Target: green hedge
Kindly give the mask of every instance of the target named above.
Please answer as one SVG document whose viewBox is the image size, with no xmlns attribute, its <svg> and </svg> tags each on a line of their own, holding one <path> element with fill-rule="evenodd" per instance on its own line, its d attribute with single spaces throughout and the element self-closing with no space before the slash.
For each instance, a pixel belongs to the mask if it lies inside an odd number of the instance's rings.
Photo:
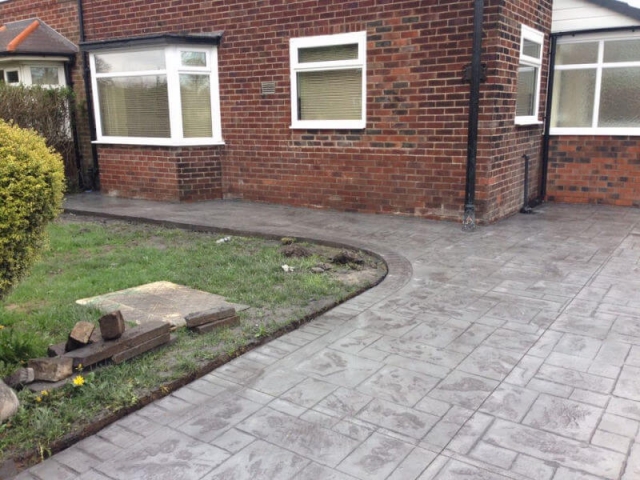
<svg viewBox="0 0 640 480">
<path fill-rule="evenodd" d="M 37 255 L 46 242 L 46 225 L 58 215 L 61 210 L 65 183 L 63 163 L 60 155 L 46 145 L 45 140 L 32 130 L 25 130 L 0 120 L 0 299 L 25 274 L 37 258 Z"/>
<path fill-rule="evenodd" d="M 44 88 L 40 86 L 29 86 L 0 83 L 0 119 L 13 123 L 23 128 L 33 129 L 46 139 L 47 144 L 61 154 L 64 162 L 67 179 L 70 188 L 76 188 L 78 180 L 78 171 L 76 153 L 72 135 L 71 122 L 72 118 L 70 114 L 74 104 L 74 92 L 69 88 Z"/>
</svg>

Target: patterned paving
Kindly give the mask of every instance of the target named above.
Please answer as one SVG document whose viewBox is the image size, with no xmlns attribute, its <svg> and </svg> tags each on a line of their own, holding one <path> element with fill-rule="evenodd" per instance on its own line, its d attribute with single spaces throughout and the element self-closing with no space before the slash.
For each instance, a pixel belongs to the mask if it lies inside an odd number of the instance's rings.
<svg viewBox="0 0 640 480">
<path fill-rule="evenodd" d="M 361 215 L 232 202 L 181 205 L 122 200 L 82 194 L 67 201 L 71 209 L 249 232 L 314 238 L 362 247 L 381 254 L 391 270 L 383 284 L 323 315 L 311 323 L 237 359 L 167 397 L 148 406 L 22 474 L 19 479 L 234 479 L 490 480 L 497 479 L 565 480 L 640 480 L 640 210 L 582 206 L 543 205 L 535 215 L 513 217 L 470 234 L 462 233 L 458 225 L 387 216 Z"/>
</svg>

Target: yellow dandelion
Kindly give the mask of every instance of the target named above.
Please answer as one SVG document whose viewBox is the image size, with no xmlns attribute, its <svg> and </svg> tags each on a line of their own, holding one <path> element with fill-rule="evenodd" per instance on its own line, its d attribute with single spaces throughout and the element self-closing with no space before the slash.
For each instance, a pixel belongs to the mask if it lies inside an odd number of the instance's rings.
<svg viewBox="0 0 640 480">
<path fill-rule="evenodd" d="M 6 327 L 4 325 L 0 325 L 0 330 L 4 329 Z"/>
<path fill-rule="evenodd" d="M 44 397 L 48 396 L 49 394 L 50 393 L 46 390 L 42 390 L 40 393 L 41 396 Z"/>
<path fill-rule="evenodd" d="M 37 396 L 35 400 L 36 402 L 40 403 L 42 400 L 43 399 L 39 396 Z"/>
<path fill-rule="evenodd" d="M 73 381 L 73 385 L 76 387 L 79 387 L 85 384 L 85 380 L 81 375 L 77 375 L 79 376 L 74 377 Z"/>
</svg>

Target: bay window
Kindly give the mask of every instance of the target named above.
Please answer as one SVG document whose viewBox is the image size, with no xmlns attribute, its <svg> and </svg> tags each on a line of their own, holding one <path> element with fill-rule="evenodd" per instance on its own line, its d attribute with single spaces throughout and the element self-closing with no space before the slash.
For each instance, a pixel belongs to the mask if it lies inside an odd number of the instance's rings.
<svg viewBox="0 0 640 480">
<path fill-rule="evenodd" d="M 90 55 L 98 143 L 161 145 L 201 145 L 222 143 L 220 123 L 216 48 L 188 45 L 165 45 L 147 48 L 98 51 Z"/>
<path fill-rule="evenodd" d="M 640 135 L 640 36 L 636 36 L 599 38 L 591 36 L 579 38 L 560 38 L 557 43 L 550 134 L 573 134 Z"/>
<path fill-rule="evenodd" d="M 352 33 L 290 39 L 291 92 L 292 98 L 292 128 L 360 129 L 365 127 L 366 121 L 366 32 Z"/>
</svg>

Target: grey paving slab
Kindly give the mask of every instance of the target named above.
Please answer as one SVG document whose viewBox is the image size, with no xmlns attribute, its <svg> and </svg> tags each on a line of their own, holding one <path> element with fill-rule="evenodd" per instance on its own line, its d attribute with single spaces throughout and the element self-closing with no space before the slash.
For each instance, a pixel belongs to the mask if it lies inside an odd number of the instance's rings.
<svg viewBox="0 0 640 480">
<path fill-rule="evenodd" d="M 328 466 L 334 467 L 356 448 L 358 442 L 351 438 L 333 431 L 271 409 L 266 407 L 238 425 L 238 429 L 274 444 L 286 448 L 307 458 Z"/>
<path fill-rule="evenodd" d="M 312 375 L 321 380 L 338 385 L 346 387 L 354 387 L 370 376 L 382 367 L 381 363 L 370 360 L 346 353 L 327 349 L 323 350 L 304 360 L 295 367 L 296 371 L 305 374 Z"/>
<path fill-rule="evenodd" d="M 390 366 L 385 366 L 378 371 L 358 386 L 358 391 L 374 397 L 388 400 L 402 405 L 413 406 L 421 399 L 439 382 L 438 378 L 433 377 L 401 368 Z"/>
<path fill-rule="evenodd" d="M 208 473 L 228 458 L 230 454 L 223 450 L 194 439 L 169 428 L 162 428 L 150 440 L 131 449 L 127 449 L 124 453 L 96 467 L 101 473 L 118 480 L 127 480 L 133 478 L 147 479 L 170 478 L 177 480 L 196 480 Z"/>
<path fill-rule="evenodd" d="M 339 470 L 352 475 L 362 480 L 384 480 L 402 461 L 413 450 L 413 445 L 403 442 L 399 440 L 376 433 L 374 433 L 351 453 L 338 467 Z"/>
<path fill-rule="evenodd" d="M 610 479 L 616 479 L 620 474 L 625 462 L 625 456 L 596 446 L 588 446 L 581 442 L 526 426 L 513 423 L 498 419 L 483 438 L 487 442 L 504 448 L 518 451 L 540 459 L 560 463 L 558 464 Z"/>
<path fill-rule="evenodd" d="M 589 441 L 602 414 L 602 409 L 570 400 L 551 396 L 543 394 L 539 396 L 522 422 L 524 424 L 571 438 L 585 441 Z"/>
<path fill-rule="evenodd" d="M 222 464 L 211 473 L 205 476 L 202 480 L 270 480 L 276 478 L 291 478 L 299 472 L 310 463 L 307 459 L 271 444 L 258 440 L 242 450 Z"/>
<path fill-rule="evenodd" d="M 374 425 L 379 426 L 415 439 L 419 439 L 425 436 L 426 434 L 438 420 L 437 416 L 406 407 L 387 401 L 378 399 L 374 399 L 359 413 L 357 414 L 357 418 Z"/>
<path fill-rule="evenodd" d="M 140 410 L 23 474 L 20 478 L 139 479 L 151 478 L 343 480 L 385 478 L 389 480 L 634 480 L 640 477 L 640 311 L 638 269 L 640 242 L 640 209 L 544 204 L 532 215 L 517 215 L 466 235 L 457 224 L 391 216 L 319 211 L 233 201 L 174 204 L 119 199 L 95 195 L 81 195 L 68 197 L 67 206 L 78 212 L 204 228 L 216 231 L 308 238 L 372 250 L 386 261 L 390 272 L 381 284 L 298 329 L 244 355 L 181 390 Z"/>
<path fill-rule="evenodd" d="M 460 371 L 454 371 L 437 386 L 429 395 L 430 397 L 461 406 L 473 410 L 477 409 L 494 390 L 499 385 L 498 381 L 486 378 Z"/>
</svg>

